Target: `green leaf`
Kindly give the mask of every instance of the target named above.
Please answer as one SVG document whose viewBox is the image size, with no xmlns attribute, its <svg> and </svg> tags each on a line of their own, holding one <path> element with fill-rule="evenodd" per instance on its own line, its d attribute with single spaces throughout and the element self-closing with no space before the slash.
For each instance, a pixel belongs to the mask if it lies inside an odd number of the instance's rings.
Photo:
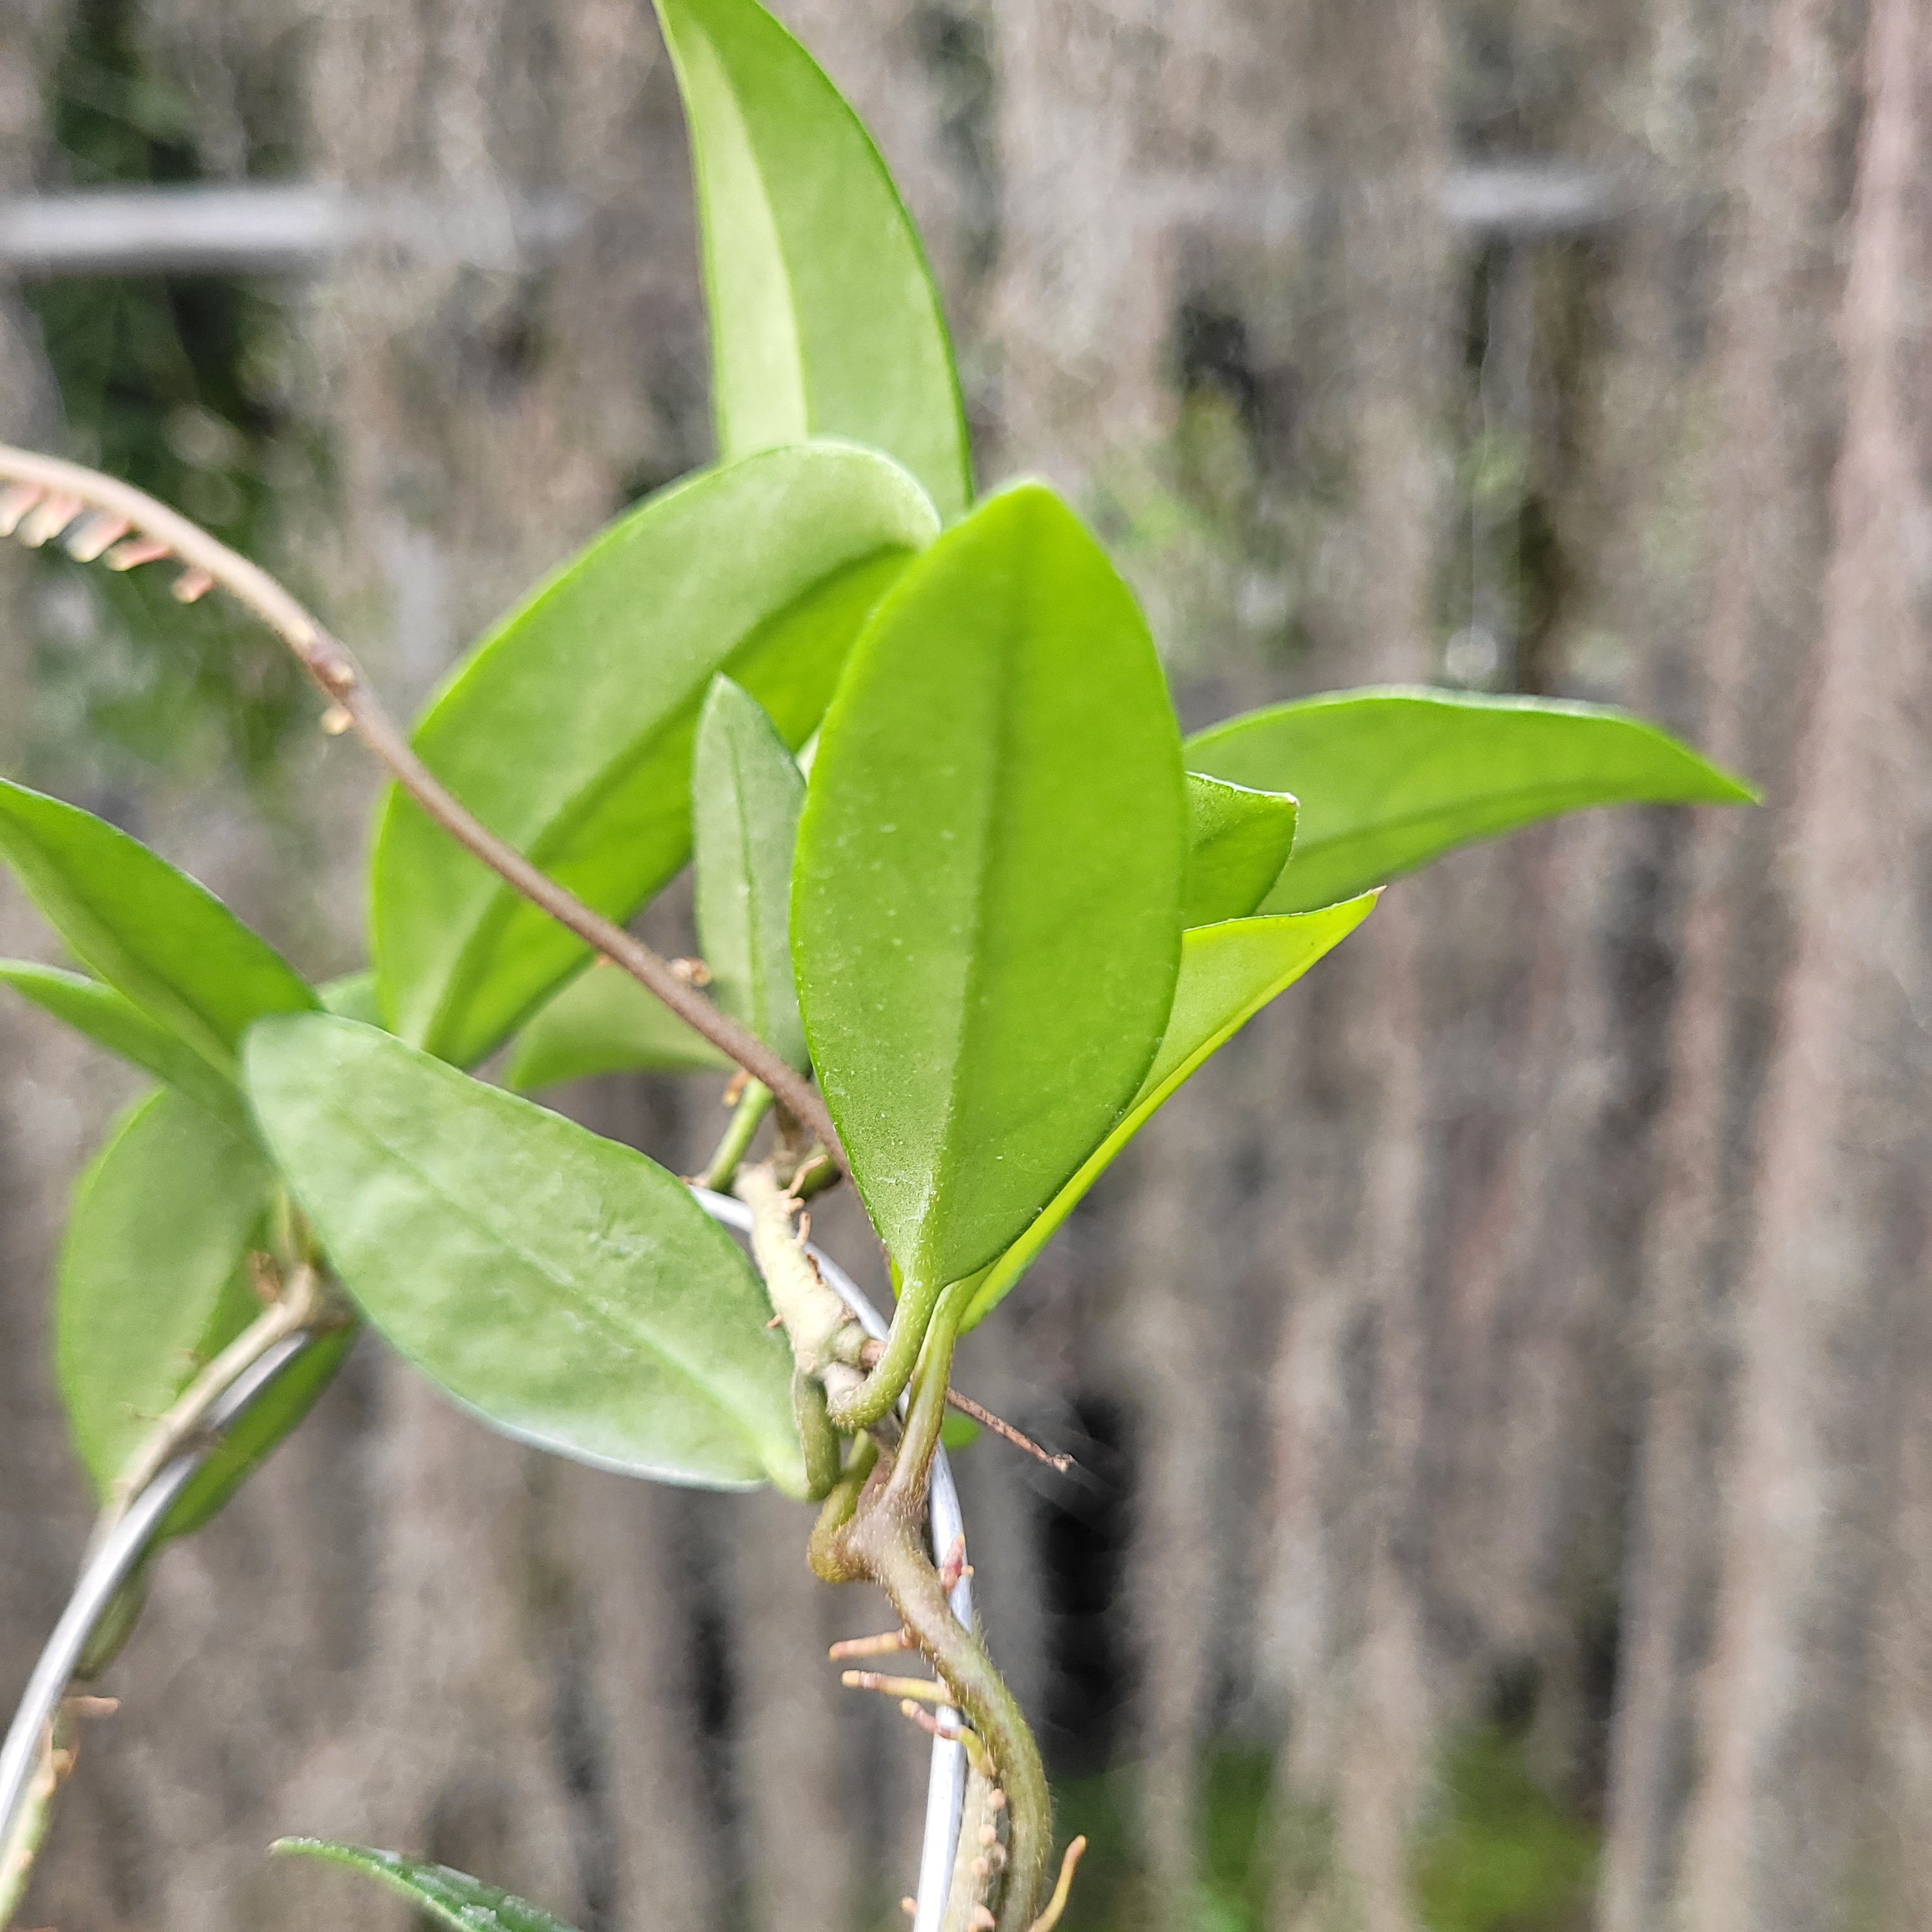
<svg viewBox="0 0 1932 1932">
<path fill-rule="evenodd" d="M 520 1092 L 534 1092 L 567 1082 L 609 1073 L 638 1072 L 692 1072 L 734 1070 L 734 1064 L 626 972 L 598 960 L 544 1006 L 518 1036 L 504 1076 L 506 1084 Z"/>
<path fill-rule="evenodd" d="M 1117 1120 L 1154 1058 L 1177 974 L 1184 812 L 1176 732 L 1153 644 L 1131 595 L 1075 516 L 1042 486 L 1023 485 L 988 499 L 914 565 L 860 638 L 823 729 L 800 834 L 793 919 L 796 972 L 811 1053 L 868 1211 L 910 1286 L 960 1279 L 1005 1249 Z"/>
<path fill-rule="evenodd" d="M 1298 801 L 1287 793 L 1254 790 L 1192 771 L 1187 774 L 1190 845 L 1184 878 L 1182 924 L 1190 928 L 1251 914 L 1273 888 L 1288 860 L 1298 829 Z"/>
<path fill-rule="evenodd" d="M 1328 904 L 1420 866 L 1450 849 L 1583 807 L 1628 802 L 1752 803 L 1756 794 L 1648 723 L 1609 708 L 1545 700 L 1394 688 L 1337 693 L 1250 713 L 1208 730 L 1188 741 L 1190 764 L 1246 786 L 1292 789 L 1301 802 L 1300 824 L 1292 861 L 1263 909 L 1286 913 Z"/>
<path fill-rule="evenodd" d="M 254 1125 L 238 1088 L 221 1071 L 176 1034 L 158 1024 L 117 992 L 86 976 L 31 962 L 0 960 L 0 981 L 85 1035 L 177 1089 L 245 1138 L 252 1136 Z"/>
<path fill-rule="evenodd" d="M 769 1476 L 790 1490 L 802 1491 L 802 1459 L 791 1417 L 790 1352 L 765 1326 L 770 1306 L 746 1258 L 676 1179 L 638 1153 L 461 1073 L 377 1030 L 326 1016 L 267 1022 L 251 1033 L 244 1057 L 248 1088 L 272 1150 L 339 1277 L 380 1333 L 434 1380 L 502 1432 L 594 1466 L 706 1487 L 748 1488 Z"/>
<path fill-rule="evenodd" d="M 231 1070 L 241 1036 L 252 1021 L 265 1014 L 314 1008 L 315 994 L 279 955 L 240 922 L 205 888 L 118 829 L 76 807 L 0 779 L 0 850 L 37 904 L 82 964 L 217 1066 Z"/>
<path fill-rule="evenodd" d="M 79 1178 L 58 1267 L 56 1320 L 58 1373 L 76 1445 L 99 1493 L 104 1497 L 152 1426 L 200 1370 L 259 1312 L 245 1267 L 248 1252 L 263 1243 L 275 1178 L 261 1154 L 179 1094 L 165 1089 L 137 1101 L 118 1120 L 104 1146 Z"/>
<path fill-rule="evenodd" d="M 774 452 L 700 475 L 649 499 L 554 577 L 461 664 L 418 725 L 414 744 L 426 764 L 481 820 L 601 914 L 624 919 L 683 866 L 689 850 L 691 745 L 698 713 L 714 675 L 726 670 L 763 704 L 788 743 L 800 743 L 817 724 L 854 635 L 885 587 L 936 528 L 931 506 L 911 478 L 878 454 L 821 443 Z M 374 858 L 372 928 L 382 1008 L 399 1035 L 460 1065 L 478 1061 L 586 958 L 586 948 L 454 844 L 411 800 L 391 791 Z"/>
<path fill-rule="evenodd" d="M 382 1022 L 375 974 L 368 970 L 325 982 L 316 989 L 322 1009 L 332 1013 L 374 1026 L 382 1026 Z"/>
<path fill-rule="evenodd" d="M 981 1435 L 980 1424 L 966 1415 L 949 1411 L 942 1424 L 940 1447 L 949 1454 L 956 1453 L 970 1445 Z"/>
<path fill-rule="evenodd" d="M 698 724 L 693 776 L 695 914 L 700 952 L 712 976 L 711 994 L 718 1004 L 801 1071 L 808 1063 L 791 964 L 789 930 L 790 884 L 798 824 L 807 786 L 796 762 L 758 704 L 729 680 L 716 680 Z"/>
<path fill-rule="evenodd" d="M 962 513 L 971 498 L 970 459 L 951 348 L 935 290 L 916 233 L 870 136 L 807 52 L 756 0 L 657 0 L 687 114 L 703 238 L 718 448 L 728 458 L 823 434 L 848 438 L 890 453 L 920 480 L 946 521 Z"/>
<path fill-rule="evenodd" d="M 519 1898 L 448 1868 L 405 1858 L 395 1853 L 310 1838 L 286 1837 L 272 1845 L 273 1854 L 309 1856 L 342 1866 L 375 1880 L 412 1903 L 433 1922 L 454 1928 L 456 1932 L 571 1932 L 562 1923 Z"/>
<path fill-rule="evenodd" d="M 242 1334 L 261 1312 L 250 1281 L 249 1255 L 264 1243 L 276 1193 L 275 1177 L 253 1142 L 171 1089 L 134 1103 L 78 1182 L 58 1269 L 56 1322 L 58 1376 L 76 1443 L 98 1492 L 104 1498 L 152 1427 L 206 1364 Z M 308 1412 L 339 1367 L 355 1336 L 350 1328 L 318 1338 L 254 1403 L 176 1502 L 158 1532 L 161 1539 L 188 1534 L 205 1523 Z"/>
<path fill-rule="evenodd" d="M 1246 1022 L 1351 933 L 1373 908 L 1376 896 L 1370 892 L 1343 904 L 1302 915 L 1241 919 L 1190 931 L 1184 935 L 1181 968 L 1168 1024 L 1156 1060 L 1126 1113 L 1016 1243 L 990 1268 L 968 1308 L 962 1329 L 975 1325 L 1004 1298 L 1102 1172 L 1172 1094 Z"/>
<path fill-rule="evenodd" d="M 58 1271 L 56 1328 L 58 1378 L 75 1442 L 98 1493 L 104 1498 L 154 1425 L 206 1364 L 261 1313 L 249 1279 L 248 1256 L 264 1244 L 276 1194 L 276 1178 L 258 1148 L 177 1092 L 164 1089 L 128 1108 L 78 1183 Z M 204 1523 L 314 1404 L 353 1339 L 346 1330 L 320 1340 L 265 1393 L 174 1505 L 160 1534 L 182 1535 Z"/>
</svg>

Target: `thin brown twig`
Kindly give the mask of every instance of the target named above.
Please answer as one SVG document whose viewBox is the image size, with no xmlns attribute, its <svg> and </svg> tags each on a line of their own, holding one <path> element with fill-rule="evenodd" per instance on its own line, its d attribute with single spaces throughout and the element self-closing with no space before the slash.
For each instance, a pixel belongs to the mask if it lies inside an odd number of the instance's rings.
<svg viewBox="0 0 1932 1932">
<path fill-rule="evenodd" d="M 1051 1453 L 1016 1427 L 949 1384 L 946 1394 L 948 1404 L 1016 1448 L 1062 1474 L 1074 1468 L 1076 1459 L 1069 1454 Z M 860 1365 L 868 1369 L 875 1365 L 884 1353 L 884 1345 L 868 1338 L 860 1350 Z"/>
<path fill-rule="evenodd" d="M 121 568 L 172 556 L 186 566 L 175 588 L 186 602 L 218 585 L 282 640 L 330 704 L 430 819 L 512 887 L 590 946 L 624 969 L 673 1012 L 766 1087 L 809 1129 L 842 1170 L 850 1169 L 821 1095 L 776 1053 L 680 980 L 669 961 L 577 899 L 478 821 L 429 771 L 382 708 L 351 652 L 269 574 L 145 492 L 82 466 L 0 444 L 0 479 L 40 494 L 15 518 L 39 517 L 32 537 L 45 542 L 86 512 L 134 530 L 106 559 Z"/>
</svg>

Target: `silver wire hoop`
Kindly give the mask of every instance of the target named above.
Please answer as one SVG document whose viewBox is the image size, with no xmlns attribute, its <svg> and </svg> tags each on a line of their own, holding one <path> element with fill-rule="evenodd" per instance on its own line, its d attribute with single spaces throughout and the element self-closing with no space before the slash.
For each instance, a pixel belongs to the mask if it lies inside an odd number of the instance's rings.
<svg viewBox="0 0 1932 1932">
<path fill-rule="evenodd" d="M 174 1504 L 238 1421 L 308 1346 L 308 1336 L 287 1336 L 250 1366 L 212 1406 L 201 1439 L 166 1462 L 85 1561 L 74 1590 L 30 1677 L 0 1753 L 0 1846 L 9 1844 L 34 1780 L 44 1730 L 57 1712 L 89 1640 L 124 1584 L 139 1568 Z M 956 1738 L 939 1737 L 932 1752 L 914 1932 L 940 1932 L 956 1853 L 966 1782 L 964 1748 Z M 935 1453 L 928 1490 L 928 1529 L 935 1562 L 963 1543 L 964 1525 L 957 1491 L 944 1452 Z M 884 1342 L 889 1324 L 842 1268 L 808 1242 L 806 1251 L 869 1336 Z M 712 1218 L 742 1234 L 751 1229 L 751 1210 L 737 1198 L 693 1185 L 692 1195 Z M 974 1619 L 970 1581 L 963 1575 L 948 1598 L 956 1618 L 970 1630 Z M 956 1710 L 940 1709 L 940 1724 L 956 1731 L 964 1720 Z"/>
</svg>

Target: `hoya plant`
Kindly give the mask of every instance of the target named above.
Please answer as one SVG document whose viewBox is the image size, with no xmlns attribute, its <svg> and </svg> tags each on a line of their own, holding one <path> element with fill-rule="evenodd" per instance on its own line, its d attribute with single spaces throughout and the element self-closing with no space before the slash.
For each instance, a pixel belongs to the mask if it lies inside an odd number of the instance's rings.
<svg viewBox="0 0 1932 1932">
<path fill-rule="evenodd" d="M 1198 1066 L 1368 917 L 1382 886 L 1456 847 L 1579 808 L 1622 801 L 1740 802 L 1748 790 L 1646 723 L 1603 708 L 1405 689 L 1339 692 L 1252 712 L 1184 738 L 1142 610 L 1075 508 L 1035 481 L 976 489 L 948 335 L 914 230 L 867 133 L 807 53 L 754 0 L 658 0 L 691 127 L 710 311 L 718 460 L 634 507 L 538 586 L 465 656 L 405 736 L 346 648 L 259 569 L 140 492 L 56 459 L 0 450 L 0 528 L 114 569 L 167 566 L 184 600 L 220 587 L 292 649 L 321 692 L 325 730 L 356 733 L 392 777 L 371 844 L 367 974 L 318 987 L 166 860 L 77 807 L 0 779 L 0 851 L 73 964 L 0 963 L 13 991 L 152 1076 L 79 1180 L 55 1289 L 58 1383 L 116 1562 L 63 1622 L 0 1766 L 0 1924 L 18 1899 L 85 1701 L 62 1694 L 101 1668 L 133 1625 L 152 1551 L 202 1525 L 313 1405 L 364 1325 L 485 1425 L 556 1454 L 644 1479 L 726 1490 L 770 1484 L 818 1512 L 802 1544 L 818 1576 L 881 1587 L 898 1623 L 838 1647 L 964 1760 L 917 1910 L 928 1932 L 1048 1932 L 1067 1894 L 1040 1751 L 965 1608 L 964 1543 L 932 1495 L 958 1337 L 991 1316 L 1100 1173 Z M 688 1180 L 528 1098 L 580 1076 L 634 1069 L 733 1079 L 730 1122 L 702 1176 Z M 292 1840 L 403 1891 L 432 1922 L 554 1929 L 538 1909 L 402 1854 Z M 869 1333 L 860 1297 L 808 1242 L 805 1203 L 835 1186 L 854 1189 L 889 1261 L 896 1303 Z M 661 958 L 627 924 L 688 866 L 694 871 L 697 960 Z"/>
</svg>

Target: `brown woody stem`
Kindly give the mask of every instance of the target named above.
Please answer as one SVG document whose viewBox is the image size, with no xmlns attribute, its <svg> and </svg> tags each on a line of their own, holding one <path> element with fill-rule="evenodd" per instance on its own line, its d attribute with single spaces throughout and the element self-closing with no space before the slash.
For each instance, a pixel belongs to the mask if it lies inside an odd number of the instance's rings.
<svg viewBox="0 0 1932 1932">
<path fill-rule="evenodd" d="M 947 1686 L 986 1746 L 1009 1808 L 1008 1868 L 997 1922 L 998 1932 L 1029 1932 L 1044 1879 L 1052 1846 L 1052 1801 L 1039 1751 L 1018 1705 L 976 1636 L 955 1618 L 944 1583 L 925 1545 L 925 1512 L 930 1466 L 943 1424 L 954 1342 L 974 1282 L 957 1283 L 939 1298 L 915 1370 L 900 1444 L 861 1484 L 849 1479 L 833 1492 L 813 1534 L 813 1568 L 829 1581 L 872 1580 L 886 1591 L 921 1654 Z"/>
<path fill-rule="evenodd" d="M 678 979 L 662 956 L 578 900 L 477 820 L 426 768 L 380 704 L 350 651 L 268 574 L 143 491 L 84 466 L 0 444 L 0 479 L 30 486 L 74 502 L 74 517 L 88 509 L 122 520 L 161 545 L 154 558 L 171 554 L 230 593 L 287 646 L 332 706 L 338 708 L 382 764 L 434 823 L 510 886 L 585 943 L 624 969 L 685 1022 L 766 1086 L 818 1138 L 838 1166 L 849 1172 L 842 1146 L 820 1094 L 769 1047 Z"/>
</svg>

